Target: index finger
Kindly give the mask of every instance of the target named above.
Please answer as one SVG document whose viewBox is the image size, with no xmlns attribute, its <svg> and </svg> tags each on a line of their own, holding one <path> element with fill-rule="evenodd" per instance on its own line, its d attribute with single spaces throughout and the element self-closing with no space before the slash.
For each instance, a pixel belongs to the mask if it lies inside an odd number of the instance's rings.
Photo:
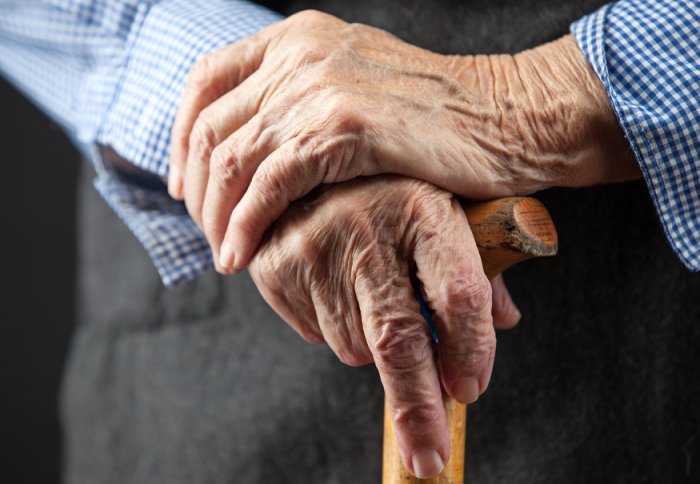
<svg viewBox="0 0 700 484">
<path fill-rule="evenodd" d="M 401 263 L 388 250 L 364 261 L 358 270 L 355 289 L 363 323 L 364 332 L 382 381 L 391 413 L 402 460 L 406 468 L 421 479 L 431 477 L 441 472 L 450 452 L 448 431 L 439 378 L 427 325 L 421 314 L 410 282 L 408 265 Z"/>
<path fill-rule="evenodd" d="M 439 337 L 440 367 L 443 384 L 450 395 L 462 403 L 473 403 L 487 387 L 492 371 L 496 342 L 493 324 L 491 287 L 484 271 L 478 249 L 464 212 L 455 198 L 440 211 L 431 206 L 420 206 L 415 210 L 416 235 L 414 256 L 417 270 L 417 276 L 423 283 L 427 302 L 432 310 Z"/>
</svg>

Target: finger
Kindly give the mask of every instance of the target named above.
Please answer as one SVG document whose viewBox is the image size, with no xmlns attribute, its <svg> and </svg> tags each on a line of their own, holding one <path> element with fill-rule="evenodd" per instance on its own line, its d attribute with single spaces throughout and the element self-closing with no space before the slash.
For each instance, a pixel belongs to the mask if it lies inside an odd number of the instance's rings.
<svg viewBox="0 0 700 484">
<path fill-rule="evenodd" d="M 430 477 L 441 472 L 449 457 L 449 438 L 439 379 L 427 325 L 421 314 L 410 281 L 407 267 L 400 264 L 389 250 L 363 261 L 359 265 L 355 288 L 362 317 L 365 334 L 385 390 L 403 463 L 410 472 L 422 478 Z"/>
<path fill-rule="evenodd" d="M 510 329 L 517 325 L 522 315 L 514 303 L 506 286 L 501 274 L 491 280 L 492 294 L 492 313 L 494 325 L 497 329 Z"/>
<path fill-rule="evenodd" d="M 354 292 L 345 287 L 330 288 L 326 287 L 311 287 L 310 292 L 312 301 L 315 309 L 319 327 L 325 341 L 343 364 L 351 366 L 361 366 L 372 362 L 373 358 L 366 341 L 364 334 L 360 312 Z"/>
<path fill-rule="evenodd" d="M 274 81 L 275 73 L 274 68 L 262 68 L 253 73 L 235 88 L 212 102 L 199 113 L 192 127 L 189 139 L 189 148 L 187 152 L 186 177 L 188 187 L 184 191 L 185 199 L 188 205 L 188 209 L 198 214 L 203 199 L 196 196 L 203 195 L 209 173 L 209 164 L 212 151 L 223 141 L 251 119 L 258 111 L 266 91 L 265 86 Z M 240 138 L 228 143 L 234 146 L 241 142 Z"/>
<path fill-rule="evenodd" d="M 223 245 L 221 264 L 226 266 L 225 262 L 232 262 L 231 268 L 235 273 L 245 266 L 254 253 L 264 232 L 287 208 L 291 202 L 307 194 L 315 187 L 324 182 L 331 181 L 338 182 L 347 180 L 359 174 L 358 167 L 353 166 L 353 160 L 357 155 L 358 145 L 355 134 L 336 136 L 332 141 L 326 142 L 316 139 L 311 142 L 304 141 L 304 136 L 300 135 L 288 141 L 263 161 L 255 172 L 247 189 L 233 211 L 224 240 L 228 257 L 224 258 Z M 343 172 L 328 172 L 331 166 L 345 167 Z"/>
<path fill-rule="evenodd" d="M 491 310 L 491 287 L 484 273 L 477 247 L 463 211 L 455 199 L 442 210 L 426 204 L 417 207 L 415 212 L 416 236 L 414 257 L 418 275 L 426 295 L 426 301 L 433 311 L 439 339 L 439 358 L 442 381 L 449 394 L 462 403 L 472 403 L 484 392 L 490 379 L 496 343 Z"/>
<path fill-rule="evenodd" d="M 216 50 L 200 59 L 189 74 L 184 90 L 180 106 L 173 125 L 170 165 L 170 172 L 168 186 L 171 196 L 177 199 L 182 199 L 182 177 L 189 148 L 189 140 L 193 125 L 200 112 L 208 105 L 236 86 L 259 68 L 270 38 L 281 28 L 278 22 L 243 40 Z"/>
<path fill-rule="evenodd" d="M 270 155 L 280 143 L 279 132 L 269 129 L 268 114 L 262 112 L 257 114 L 247 123 L 213 150 L 207 179 L 205 189 L 201 210 L 202 226 L 215 255 L 219 254 L 235 206 L 240 200 L 254 175 L 256 169 L 264 159 Z M 234 265 L 235 257 L 228 253 L 223 253 L 217 258 L 225 273 Z M 201 195 L 192 193 L 193 198 Z M 197 176 L 203 176 L 203 171 Z"/>
<path fill-rule="evenodd" d="M 260 107 L 264 102 L 263 98 L 269 94 L 267 87 L 275 85 L 282 74 L 277 74 L 271 66 L 255 72 L 238 87 L 208 107 L 195 124 L 194 133 L 203 132 L 199 139 L 208 140 L 203 150 L 192 149 L 191 153 L 202 153 L 195 158 L 188 158 L 188 182 L 185 188 L 188 211 L 196 218 L 200 216 L 205 233 L 216 257 L 219 262 L 219 250 L 234 207 L 240 200 L 263 160 L 292 137 L 298 136 L 298 125 L 309 126 L 310 122 L 302 117 L 310 113 L 311 109 L 304 109 L 293 95 L 263 111 Z M 216 182 L 211 191 L 209 186 L 211 182 Z M 213 144 L 218 146 L 212 150 Z"/>
<path fill-rule="evenodd" d="M 261 295 L 272 309 L 307 342 L 317 344 L 325 342 L 323 335 L 319 328 L 318 320 L 312 299 L 307 285 L 303 283 L 303 278 L 297 277 L 293 265 L 288 263 L 286 258 L 280 256 L 279 242 L 273 241 L 269 242 L 269 247 L 263 254 L 257 254 L 255 259 L 251 263 L 249 271 L 252 278 Z"/>
<path fill-rule="evenodd" d="M 179 195 L 183 195 L 188 212 L 199 227 L 203 229 L 202 218 L 202 207 L 210 170 L 211 153 L 221 137 L 213 130 L 211 122 L 200 115 L 193 127 L 190 135 L 189 148 L 187 155 L 187 161 L 184 167 L 186 184 L 181 183 Z"/>
<path fill-rule="evenodd" d="M 252 74 L 238 86 L 210 104 L 200 112 L 193 126 L 189 140 L 189 147 L 185 169 L 185 177 L 184 196 L 188 211 L 195 221 L 202 227 L 202 208 L 209 177 L 211 156 L 214 149 L 253 117 L 258 111 L 263 93 L 263 79 L 267 79 L 270 74 L 265 67 Z M 240 135 L 233 140 L 229 140 L 227 144 L 233 148 L 248 147 Z M 230 214 L 230 210 L 226 215 L 226 221 Z"/>
</svg>

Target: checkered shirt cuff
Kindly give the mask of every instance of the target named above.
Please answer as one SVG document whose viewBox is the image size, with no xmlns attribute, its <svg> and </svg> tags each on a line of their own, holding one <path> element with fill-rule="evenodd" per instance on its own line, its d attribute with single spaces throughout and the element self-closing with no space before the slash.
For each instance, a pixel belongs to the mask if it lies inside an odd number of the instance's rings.
<svg viewBox="0 0 700 484">
<path fill-rule="evenodd" d="M 690 270 L 700 270 L 700 27 L 700 9 L 694 0 L 624 0 L 606 6 L 572 24 L 571 30 L 582 50 L 605 87 L 612 106 L 639 163 L 667 237 L 678 256 Z"/>
</svg>

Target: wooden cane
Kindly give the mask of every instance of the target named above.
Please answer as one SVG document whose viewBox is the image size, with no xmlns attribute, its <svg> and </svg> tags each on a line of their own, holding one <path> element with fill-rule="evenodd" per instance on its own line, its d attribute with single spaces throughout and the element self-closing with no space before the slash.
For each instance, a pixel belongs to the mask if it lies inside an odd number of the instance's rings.
<svg viewBox="0 0 700 484">
<path fill-rule="evenodd" d="M 557 253 L 558 241 L 556 230 L 548 212 L 540 202 L 532 198 L 522 197 L 513 197 L 478 203 L 464 205 L 464 209 L 478 248 L 486 275 L 491 279 L 515 263 L 534 257 L 551 256 Z M 385 401 L 383 462 L 383 484 L 431 483 L 436 484 L 462 484 L 464 477 L 466 424 L 466 407 L 443 393 L 443 397 L 450 436 L 451 456 L 442 473 L 432 478 L 424 480 L 416 478 L 405 469 L 401 460 L 388 405 Z"/>
</svg>

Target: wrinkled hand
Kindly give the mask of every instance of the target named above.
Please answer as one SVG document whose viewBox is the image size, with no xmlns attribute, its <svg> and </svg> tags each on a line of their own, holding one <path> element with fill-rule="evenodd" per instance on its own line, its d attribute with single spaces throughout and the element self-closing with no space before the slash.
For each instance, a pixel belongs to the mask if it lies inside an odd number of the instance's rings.
<svg viewBox="0 0 700 484">
<path fill-rule="evenodd" d="M 174 127 L 170 191 L 177 198 L 184 196 L 189 211 L 204 230 L 224 273 L 246 266 L 266 228 L 294 201 L 321 183 L 344 181 L 360 175 L 395 173 L 426 180 L 449 191 L 474 199 L 529 193 L 554 185 L 577 186 L 630 178 L 631 157 L 619 154 L 627 147 L 603 89 L 571 36 L 514 56 L 445 56 L 414 47 L 383 31 L 363 25 L 349 24 L 329 15 L 307 11 L 284 20 L 247 39 L 214 52 L 198 63 L 191 74 Z"/>
<path fill-rule="evenodd" d="M 326 189 L 293 204 L 275 225 L 251 263 L 249 270 L 263 297 L 307 342 L 327 343 L 343 363 L 351 365 L 376 364 L 391 408 L 402 458 L 408 470 L 423 477 L 438 473 L 449 457 L 449 441 L 441 393 L 441 380 L 447 392 L 461 402 L 472 403 L 486 389 L 491 375 L 496 343 L 493 327 L 512 327 L 520 316 L 500 278 L 494 279 L 492 288 L 483 271 L 480 257 L 463 210 L 451 194 L 424 182 L 401 177 L 385 176 L 347 182 Z M 410 278 L 413 272 L 423 284 L 427 303 L 433 311 L 439 337 L 439 360 L 436 364 L 427 324 L 420 312 Z"/>
</svg>

